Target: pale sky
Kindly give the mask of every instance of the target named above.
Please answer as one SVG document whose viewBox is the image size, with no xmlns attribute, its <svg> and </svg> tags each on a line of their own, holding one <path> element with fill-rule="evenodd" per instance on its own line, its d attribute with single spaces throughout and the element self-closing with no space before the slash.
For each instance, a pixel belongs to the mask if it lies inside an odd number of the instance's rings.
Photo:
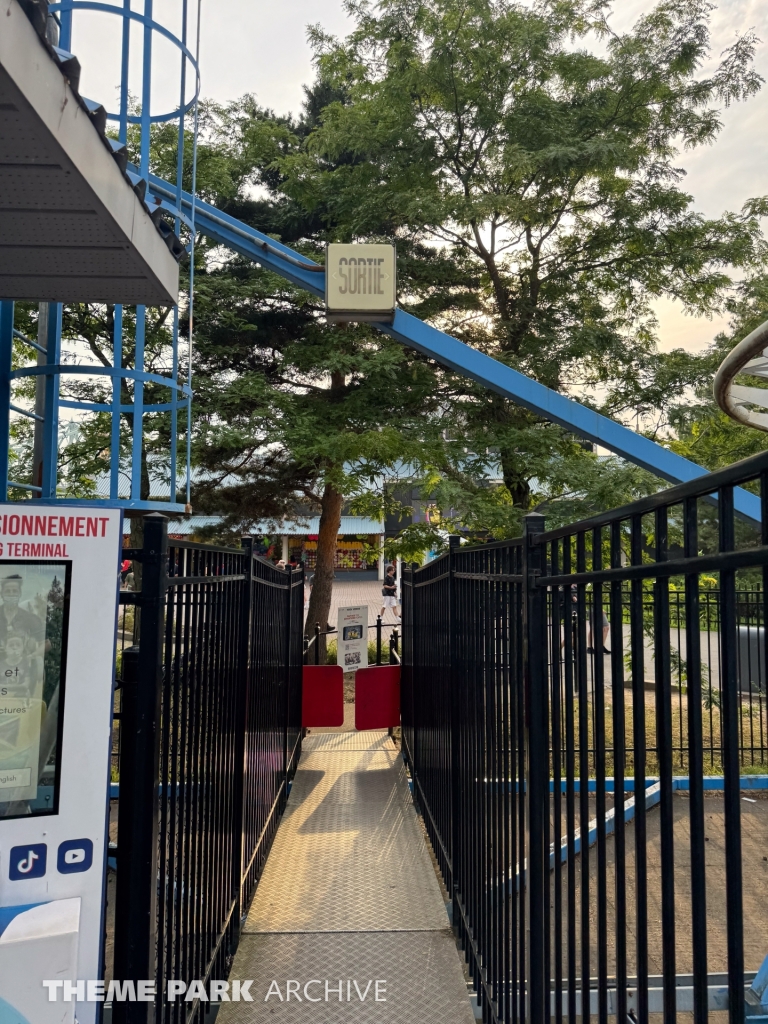
<svg viewBox="0 0 768 1024">
<path fill-rule="evenodd" d="M 224 102 L 251 91 L 261 103 L 281 113 L 298 110 L 302 99 L 302 85 L 312 80 L 311 52 L 306 40 L 306 27 L 316 22 L 333 34 L 343 34 L 351 27 L 339 0 L 202 0 L 201 41 L 202 96 Z M 703 214 L 715 217 L 727 209 L 738 210 L 746 199 L 768 193 L 768 84 L 756 98 L 722 111 L 723 129 L 714 146 L 681 155 L 680 162 L 689 172 L 684 186 L 696 198 L 696 206 Z M 84 66 L 81 87 L 85 94 L 105 102 L 116 93 L 120 38 L 116 20 L 87 11 L 76 15 L 72 47 Z M 753 28 L 761 39 L 756 62 L 759 71 L 768 81 L 768 2 L 764 0 L 721 0 L 713 16 L 713 60 L 740 33 Z M 675 303 L 662 300 L 657 308 L 661 326 L 661 347 L 698 349 L 707 344 L 726 321 L 684 317 Z M 174 105 L 179 63 L 169 43 L 161 39 L 154 48 L 156 100 L 170 110 Z M 638 14 L 653 7 L 649 0 L 617 0 L 612 24 L 618 31 L 628 26 Z M 181 0 L 154 0 L 155 19 L 175 31 Z M 135 52 L 139 52 L 140 40 L 137 29 L 131 41 Z M 130 89 L 138 95 L 141 88 L 136 75 Z M 144 9 L 140 0 L 131 0 L 135 10 Z"/>
</svg>

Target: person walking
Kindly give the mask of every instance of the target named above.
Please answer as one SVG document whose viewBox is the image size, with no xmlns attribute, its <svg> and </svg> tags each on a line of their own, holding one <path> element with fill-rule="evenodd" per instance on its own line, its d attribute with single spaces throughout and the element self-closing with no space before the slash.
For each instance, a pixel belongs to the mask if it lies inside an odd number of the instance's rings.
<svg viewBox="0 0 768 1024">
<path fill-rule="evenodd" d="M 606 647 L 606 643 L 610 629 L 610 622 L 604 609 L 591 607 L 587 611 L 587 653 L 594 654 L 593 636 L 599 633 L 602 627 L 602 646 L 597 653 L 610 654 L 610 650 Z M 571 626 L 573 641 L 573 649 L 575 652 L 577 646 L 578 626 L 578 589 L 577 584 L 571 584 L 570 592 Z M 565 638 L 563 637 L 560 645 L 561 651 L 565 644 Z M 563 617 L 567 618 L 567 611 Z"/>
<path fill-rule="evenodd" d="M 589 623 L 587 642 L 588 642 L 587 653 L 596 653 L 609 654 L 611 653 L 606 644 L 610 629 L 610 623 L 607 615 L 604 609 L 600 608 L 593 608 Z M 602 646 L 600 650 L 596 652 L 593 637 L 598 635 L 602 626 Z"/>
<path fill-rule="evenodd" d="M 391 608 L 396 619 L 399 621 L 399 616 L 397 610 L 397 586 L 394 573 L 394 569 L 391 565 L 387 570 L 382 589 L 383 600 L 380 614 L 383 620 L 386 608 Z"/>
</svg>

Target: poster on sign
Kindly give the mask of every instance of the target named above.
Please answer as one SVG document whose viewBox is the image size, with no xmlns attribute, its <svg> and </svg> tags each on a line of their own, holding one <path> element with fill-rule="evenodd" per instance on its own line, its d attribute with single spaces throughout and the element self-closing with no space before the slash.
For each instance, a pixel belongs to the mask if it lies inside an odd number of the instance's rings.
<svg viewBox="0 0 768 1024">
<path fill-rule="evenodd" d="M 367 643 L 368 623 L 368 605 L 341 607 L 338 610 L 337 627 L 337 663 L 346 672 L 368 667 L 368 647 Z"/>
<path fill-rule="evenodd" d="M 13 806 L 37 799 L 40 771 L 47 767 L 56 745 L 63 706 L 63 670 L 66 654 L 65 613 L 68 605 L 71 562 L 0 562 L 0 817 L 5 817 Z M 24 814 L 30 810 L 21 804 Z"/>
</svg>

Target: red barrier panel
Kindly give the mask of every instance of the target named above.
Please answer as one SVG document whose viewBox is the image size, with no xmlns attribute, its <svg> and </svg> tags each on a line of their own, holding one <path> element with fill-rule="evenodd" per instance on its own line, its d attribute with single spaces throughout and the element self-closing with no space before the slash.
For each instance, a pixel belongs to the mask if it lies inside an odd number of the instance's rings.
<svg viewBox="0 0 768 1024">
<path fill-rule="evenodd" d="M 343 672 L 342 667 L 333 665 L 319 666 L 308 665 L 303 667 L 302 724 L 303 728 L 320 727 L 340 727 L 344 721 L 344 705 Z"/>
<path fill-rule="evenodd" d="M 355 726 L 357 730 L 393 728 L 400 725 L 400 666 L 377 666 L 357 670 L 355 680 Z"/>
</svg>

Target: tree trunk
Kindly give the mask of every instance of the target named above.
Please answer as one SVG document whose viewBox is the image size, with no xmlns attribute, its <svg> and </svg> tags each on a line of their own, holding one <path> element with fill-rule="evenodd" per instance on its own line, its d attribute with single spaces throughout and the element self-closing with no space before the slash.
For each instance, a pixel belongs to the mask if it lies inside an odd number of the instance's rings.
<svg viewBox="0 0 768 1024">
<path fill-rule="evenodd" d="M 317 560 L 307 619 L 306 631 L 310 638 L 314 635 L 315 624 L 319 622 L 322 630 L 327 629 L 331 603 L 337 538 L 340 529 L 343 495 L 331 485 L 327 485 L 322 496 L 317 551 Z M 325 664 L 326 654 L 326 636 L 320 639 L 319 658 L 321 664 Z"/>
<path fill-rule="evenodd" d="M 513 505 L 526 512 L 530 509 L 531 497 L 530 483 L 521 472 L 521 468 L 518 464 L 516 453 L 502 450 L 500 456 L 504 483 L 512 497 Z"/>
</svg>

